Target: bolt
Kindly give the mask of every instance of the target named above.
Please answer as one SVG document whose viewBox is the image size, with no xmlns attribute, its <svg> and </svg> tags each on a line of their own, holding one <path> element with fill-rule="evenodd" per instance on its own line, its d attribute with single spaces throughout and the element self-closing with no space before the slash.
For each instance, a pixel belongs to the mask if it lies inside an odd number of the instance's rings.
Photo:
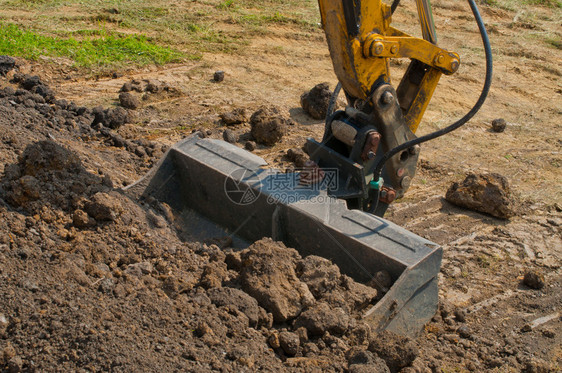
<svg viewBox="0 0 562 373">
<path fill-rule="evenodd" d="M 413 147 L 409 148 L 409 152 L 411 155 L 415 155 L 419 153 L 420 149 L 420 146 L 418 145 L 414 145 Z"/>
<path fill-rule="evenodd" d="M 403 189 L 407 189 L 410 186 L 411 182 L 411 178 L 408 176 L 406 176 L 402 178 L 401 182 L 401 186 Z"/>
<path fill-rule="evenodd" d="M 390 51 L 392 54 L 396 54 L 398 50 L 398 47 L 395 45 L 393 45 L 390 50 Z"/>
<path fill-rule="evenodd" d="M 381 98 L 381 102 L 386 105 L 387 105 L 393 102 L 394 101 L 394 97 L 392 93 L 388 91 L 386 91 L 382 94 Z"/>
<path fill-rule="evenodd" d="M 384 46 L 382 42 L 375 42 L 373 46 L 374 46 L 374 54 L 376 55 L 380 55 L 384 50 Z"/>
<path fill-rule="evenodd" d="M 437 54 L 439 55 L 436 55 L 434 60 L 434 64 L 441 64 L 443 62 L 444 58 L 445 57 L 441 54 Z"/>
<path fill-rule="evenodd" d="M 369 159 L 374 159 L 376 155 L 373 151 L 369 151 L 367 155 Z"/>
<path fill-rule="evenodd" d="M 451 62 L 450 67 L 451 71 L 456 72 L 459 67 L 459 61 L 457 59 L 453 59 Z"/>
</svg>

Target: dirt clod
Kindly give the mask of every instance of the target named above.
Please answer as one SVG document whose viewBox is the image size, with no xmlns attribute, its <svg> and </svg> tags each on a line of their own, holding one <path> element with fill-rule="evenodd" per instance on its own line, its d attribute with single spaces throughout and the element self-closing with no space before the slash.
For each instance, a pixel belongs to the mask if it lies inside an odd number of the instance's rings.
<svg viewBox="0 0 562 373">
<path fill-rule="evenodd" d="M 349 316 L 340 308 L 333 309 L 326 303 L 322 302 L 303 312 L 295 321 L 295 327 L 305 327 L 309 333 L 314 336 L 318 336 L 323 335 L 327 332 L 337 335 L 342 335 L 347 330 L 349 323 Z"/>
<path fill-rule="evenodd" d="M 225 307 L 231 309 L 233 309 L 246 315 L 249 321 L 249 326 L 253 327 L 257 327 L 261 320 L 260 319 L 260 308 L 257 301 L 246 293 L 238 289 L 224 287 L 222 288 L 209 289 L 208 295 L 212 303 L 219 307 Z"/>
<path fill-rule="evenodd" d="M 216 82 L 222 82 L 224 79 L 225 75 L 224 71 L 216 71 L 213 76 L 213 80 Z"/>
<path fill-rule="evenodd" d="M 137 97 L 132 94 L 129 92 L 121 92 L 119 95 L 119 99 L 121 106 L 127 109 L 131 109 L 133 110 L 138 108 L 140 104 L 140 102 Z"/>
<path fill-rule="evenodd" d="M 305 284 L 299 281 L 295 272 L 294 264 L 298 256 L 296 251 L 285 247 L 279 243 L 275 243 L 268 239 L 264 239 L 255 243 L 241 253 L 242 267 L 240 272 L 243 289 L 257 300 L 260 305 L 273 315 L 275 322 L 283 322 L 298 316 L 304 308 L 314 303 L 314 298 Z"/>
<path fill-rule="evenodd" d="M 256 148 L 256 143 L 253 141 L 246 141 L 245 145 L 244 143 L 244 148 L 249 151 L 254 151 Z"/>
<path fill-rule="evenodd" d="M 280 141 L 286 132 L 286 128 L 289 122 L 289 121 L 281 115 L 279 109 L 272 107 L 268 108 L 266 107 L 262 107 L 252 115 L 250 120 L 251 128 L 251 134 L 258 143 L 270 146 Z"/>
<path fill-rule="evenodd" d="M 542 289 L 545 285 L 545 281 L 544 277 L 541 273 L 534 271 L 528 271 L 524 274 L 523 283 L 523 284 L 527 286 L 532 289 L 538 290 Z"/>
<path fill-rule="evenodd" d="M 91 216 L 98 221 L 112 221 L 116 219 L 118 215 L 122 212 L 122 208 L 120 200 L 117 193 L 113 194 L 102 193 L 100 192 L 94 195 L 89 202 L 86 203 L 85 208 L 86 212 Z"/>
<path fill-rule="evenodd" d="M 8 72 L 14 69 L 16 61 L 12 57 L 4 55 L 0 55 L 0 75 L 1 75 L 5 76 Z"/>
<path fill-rule="evenodd" d="M 349 354 L 348 362 L 349 364 L 349 371 L 353 373 L 366 373 L 370 372 L 385 373 L 390 371 L 384 360 L 367 350 L 353 350 Z"/>
<path fill-rule="evenodd" d="M 236 143 L 238 139 L 235 132 L 229 129 L 226 129 L 223 133 L 223 139 L 228 142 L 231 143 Z"/>
<path fill-rule="evenodd" d="M 288 356 L 293 356 L 297 354 L 299 348 L 300 342 L 299 336 L 295 333 L 284 331 L 279 334 L 279 345 Z"/>
<path fill-rule="evenodd" d="M 499 119 L 494 119 L 492 122 L 492 128 L 494 132 L 500 133 L 505 131 L 506 127 L 506 121 L 502 118 L 497 118 Z"/>
<path fill-rule="evenodd" d="M 310 91 L 303 94 L 300 99 L 301 105 L 304 110 L 314 119 L 322 119 L 326 118 L 327 113 L 332 93 L 329 88 L 329 83 L 320 83 L 311 89 Z"/>
<path fill-rule="evenodd" d="M 230 112 L 220 114 L 220 117 L 223 123 L 228 126 L 231 126 L 239 124 L 244 123 L 247 121 L 247 117 L 246 110 L 243 108 L 237 108 Z"/>
<path fill-rule="evenodd" d="M 92 123 L 92 126 L 99 124 L 112 129 L 116 129 L 129 122 L 129 116 L 126 110 L 120 107 L 104 109 L 103 107 L 99 106 L 92 109 L 94 115 L 94 119 Z"/>
<path fill-rule="evenodd" d="M 292 148 L 287 151 L 287 156 L 290 161 L 294 163 L 296 167 L 302 168 L 309 159 L 309 157 L 302 149 L 296 148 Z"/>
<path fill-rule="evenodd" d="M 369 351 L 374 352 L 385 361 L 392 373 L 398 372 L 402 369 L 411 365 L 418 355 L 419 351 L 415 343 L 407 338 L 401 337 L 387 331 L 383 332 L 372 336 L 369 345 Z"/>
<path fill-rule="evenodd" d="M 478 175 L 473 173 L 468 175 L 462 183 L 453 183 L 446 193 L 446 200 L 456 205 L 492 215 L 502 219 L 508 219 L 515 215 L 514 205 L 508 181 L 504 176 L 497 174 L 484 174 Z"/>
</svg>

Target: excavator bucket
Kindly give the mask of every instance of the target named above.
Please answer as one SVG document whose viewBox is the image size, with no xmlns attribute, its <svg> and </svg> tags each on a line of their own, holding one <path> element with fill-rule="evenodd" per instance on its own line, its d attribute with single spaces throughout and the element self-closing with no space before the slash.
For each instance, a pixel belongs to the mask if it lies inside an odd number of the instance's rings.
<svg viewBox="0 0 562 373">
<path fill-rule="evenodd" d="M 303 183 L 301 172 L 287 173 L 265 168 L 266 162 L 256 155 L 225 142 L 193 135 L 174 145 L 157 165 L 141 180 L 126 189 L 130 195 L 139 198 L 153 198 L 170 206 L 183 223 L 183 228 L 195 238 L 201 239 L 229 235 L 233 240 L 233 247 L 242 248 L 264 237 L 270 237 L 298 250 L 302 256 L 314 254 L 329 259 L 340 267 L 341 271 L 359 282 L 367 283 L 380 271 L 387 271 L 394 283 L 379 301 L 364 313 L 364 319 L 377 330 L 388 330 L 404 336 L 416 336 L 437 311 L 438 294 L 437 277 L 441 264 L 442 250 L 439 246 L 384 219 L 361 211 L 348 209 L 344 201 L 330 196 L 329 190 L 336 187 L 339 181 L 336 170 L 323 170 L 322 183 Z"/>
</svg>

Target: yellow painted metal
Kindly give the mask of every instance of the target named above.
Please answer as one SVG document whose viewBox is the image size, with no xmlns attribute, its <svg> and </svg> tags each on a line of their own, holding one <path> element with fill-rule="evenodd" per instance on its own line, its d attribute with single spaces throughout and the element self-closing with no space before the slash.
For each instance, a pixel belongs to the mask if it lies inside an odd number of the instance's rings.
<svg viewBox="0 0 562 373">
<path fill-rule="evenodd" d="M 431 68 L 423 78 L 414 99 L 407 109 L 404 112 L 404 118 L 406 123 L 414 134 L 415 133 L 419 125 L 436 87 L 442 74 L 440 70 Z"/>
<path fill-rule="evenodd" d="M 460 64 L 460 57 L 455 53 L 444 50 L 425 40 L 410 36 L 390 27 L 390 36 L 384 36 L 372 33 L 368 35 L 363 43 L 363 54 L 369 57 L 386 58 L 397 58 L 406 57 L 418 60 L 432 67 L 441 69 L 444 73 L 449 74 L 455 73 Z"/>
<path fill-rule="evenodd" d="M 458 70 L 460 59 L 458 54 L 442 49 L 435 45 L 436 39 L 428 0 L 416 0 L 424 39 L 415 38 L 390 26 L 391 20 L 390 7 L 380 0 L 361 0 L 357 36 L 348 31 L 356 25 L 347 25 L 343 2 L 349 1 L 350 7 L 354 0 L 318 0 L 323 24 L 335 72 L 345 91 L 349 96 L 359 99 L 367 100 L 375 88 L 382 83 L 390 83 L 389 59 L 405 57 L 421 61 L 430 68 L 416 88 L 416 96 L 412 99 L 409 107 L 403 109 L 407 123 L 414 132 L 417 128 L 442 73 L 451 74 Z"/>
</svg>

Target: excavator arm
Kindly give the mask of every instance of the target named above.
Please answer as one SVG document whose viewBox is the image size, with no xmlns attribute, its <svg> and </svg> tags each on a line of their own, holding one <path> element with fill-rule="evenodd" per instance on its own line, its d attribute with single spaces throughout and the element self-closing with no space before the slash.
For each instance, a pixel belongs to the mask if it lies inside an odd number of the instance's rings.
<svg viewBox="0 0 562 373">
<path fill-rule="evenodd" d="M 410 58 L 414 66 L 408 70 L 401 80 L 398 91 L 398 98 L 407 123 L 411 130 L 415 132 L 442 73 L 452 74 L 458 70 L 460 62 L 458 54 L 439 48 L 432 19 L 431 8 L 428 0 L 417 0 L 418 13 L 424 39 L 413 37 L 391 26 L 391 7 L 380 0 L 319 0 L 322 23 L 326 35 L 331 56 L 336 74 L 346 94 L 353 100 L 368 100 L 376 88 L 382 84 L 390 84 L 389 58 Z"/>
<path fill-rule="evenodd" d="M 458 70 L 460 63 L 459 54 L 438 47 L 429 0 L 416 0 L 423 39 L 411 36 L 391 26 L 392 10 L 396 7 L 387 5 L 380 0 L 319 0 L 323 28 L 325 32 L 335 72 L 347 98 L 348 107 L 328 117 L 322 143 L 309 139 L 307 146 L 312 159 L 323 168 L 334 168 L 339 170 L 342 188 L 337 192 L 337 197 L 345 199 L 350 207 L 365 210 L 382 216 L 390 203 L 403 196 L 409 187 L 416 170 L 420 146 L 414 146 L 395 155 L 387 162 L 380 179 L 373 180 L 373 172 L 377 163 L 386 152 L 415 138 L 415 133 L 442 74 L 452 74 Z M 390 84 L 390 58 L 410 58 L 410 64 L 396 89 Z"/>
</svg>

